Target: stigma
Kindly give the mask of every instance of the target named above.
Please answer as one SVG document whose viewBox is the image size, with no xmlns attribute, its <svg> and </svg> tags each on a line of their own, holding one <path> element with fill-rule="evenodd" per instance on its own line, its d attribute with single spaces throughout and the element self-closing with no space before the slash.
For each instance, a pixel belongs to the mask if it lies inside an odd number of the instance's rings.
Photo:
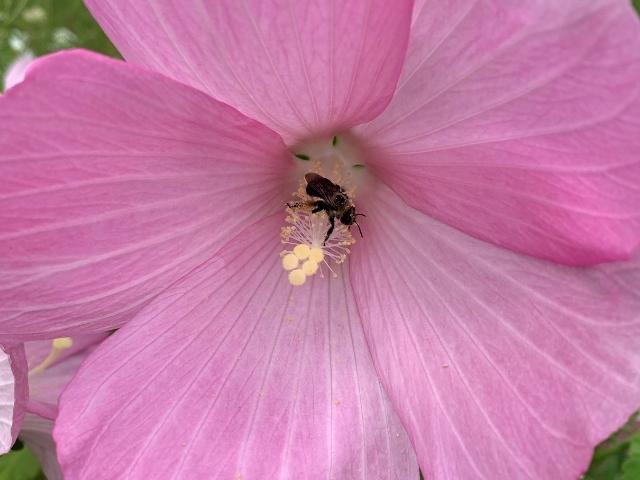
<svg viewBox="0 0 640 480">
<path fill-rule="evenodd" d="M 53 340 L 51 344 L 51 348 L 49 353 L 45 359 L 38 365 L 29 371 L 27 375 L 32 376 L 41 373 L 56 362 L 64 351 L 73 346 L 73 340 L 68 337 L 61 337 Z"/>
</svg>

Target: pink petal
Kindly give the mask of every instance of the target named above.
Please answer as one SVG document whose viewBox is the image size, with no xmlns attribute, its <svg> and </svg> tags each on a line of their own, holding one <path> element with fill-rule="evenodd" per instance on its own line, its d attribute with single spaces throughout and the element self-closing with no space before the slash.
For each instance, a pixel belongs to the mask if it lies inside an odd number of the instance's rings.
<svg viewBox="0 0 640 480">
<path fill-rule="evenodd" d="M 66 479 L 160 478 L 283 479 L 339 478 L 344 479 L 389 479 L 417 477 L 417 467 L 411 447 L 378 382 L 364 339 L 348 283 L 342 279 L 314 278 L 310 285 L 296 289 L 288 284 L 280 263 L 277 234 L 282 218 L 277 215 L 244 232 L 213 261 L 155 301 L 136 318 L 103 343 L 87 361 L 62 395 L 60 411 L 54 434 L 59 447 L 59 456 Z"/>
<path fill-rule="evenodd" d="M 343 129 L 374 118 L 382 111 L 392 97 L 406 52 L 412 5 L 410 0 L 350 0 L 345 2 L 286 0 L 203 0 L 186 4 L 182 1 L 88 0 L 87 4 L 99 22 L 128 61 L 148 66 L 157 71 L 202 90 L 260 121 L 289 138 Z"/>
<path fill-rule="evenodd" d="M 623 423 L 640 404 L 640 274 L 640 259 L 585 270 L 566 267 L 522 256 L 475 239 L 411 209 L 385 187 L 370 197 L 359 200 L 372 206 L 365 221 L 366 238 L 354 248 L 351 275 L 364 329 L 378 372 L 415 446 L 421 467 L 428 479 L 500 479 L 575 480 L 588 466 L 593 447 Z"/>
<path fill-rule="evenodd" d="M 28 397 L 28 388 L 27 375 L 28 369 L 23 345 L 0 345 L 0 455 L 8 452 L 16 439 L 24 416 L 26 404 Z"/>
<path fill-rule="evenodd" d="M 4 77 L 4 89 L 5 91 L 17 84 L 23 81 L 27 69 L 35 59 L 31 53 L 25 53 L 17 58 L 8 68 Z"/>
<path fill-rule="evenodd" d="M 45 474 L 48 480 L 63 480 L 62 473 L 56 457 L 56 446 L 52 436 L 53 424 L 51 420 L 44 419 L 32 414 L 26 414 L 21 428 L 20 437 L 28 447 L 36 455 Z"/>
<path fill-rule="evenodd" d="M 291 163 L 281 139 L 273 132 L 194 89 L 133 66 L 82 51 L 60 53 L 36 62 L 25 81 L 0 98 L 0 267 L 0 338 L 32 339 L 74 335 L 113 328 L 181 276 L 209 258 L 241 228 L 279 209 L 290 191 L 284 174 Z"/>
<path fill-rule="evenodd" d="M 640 98 L 640 24 L 628 1 L 607 1 L 519 2 L 518 8 L 508 2 L 452 0 L 426 3 L 415 17 L 407 62 L 394 99 L 385 113 L 359 132 L 385 149 L 385 154 L 370 161 L 382 178 L 411 205 L 472 235 L 521 252 L 574 265 L 590 264 L 629 257 L 640 241 Z"/>
</svg>

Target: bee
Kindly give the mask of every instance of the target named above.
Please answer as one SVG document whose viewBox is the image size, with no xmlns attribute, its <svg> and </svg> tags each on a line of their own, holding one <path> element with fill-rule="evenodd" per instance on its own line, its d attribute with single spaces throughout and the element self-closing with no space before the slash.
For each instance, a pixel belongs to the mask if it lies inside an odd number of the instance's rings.
<svg viewBox="0 0 640 480">
<path fill-rule="evenodd" d="M 334 183 L 330 180 L 315 173 L 308 173 L 305 175 L 306 187 L 306 192 L 310 197 L 314 197 L 318 199 L 307 202 L 299 202 L 291 204 L 287 203 L 288 208 L 297 208 L 303 206 L 311 207 L 314 214 L 325 210 L 329 220 L 330 226 L 325 237 L 323 244 L 324 246 L 334 230 L 336 217 L 344 225 L 350 228 L 354 223 L 357 227 L 362 238 L 363 236 L 362 231 L 357 221 L 357 216 L 367 216 L 361 213 L 357 213 L 354 205 L 343 187 Z"/>
</svg>

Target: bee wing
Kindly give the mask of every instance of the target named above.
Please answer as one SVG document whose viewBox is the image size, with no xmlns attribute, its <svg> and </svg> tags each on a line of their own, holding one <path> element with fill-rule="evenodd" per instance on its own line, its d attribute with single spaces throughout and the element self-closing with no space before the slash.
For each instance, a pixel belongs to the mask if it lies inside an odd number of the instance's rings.
<svg viewBox="0 0 640 480">
<path fill-rule="evenodd" d="M 308 195 L 321 198 L 328 203 L 331 203 L 336 192 L 340 191 L 340 187 L 335 184 L 328 179 L 315 173 L 306 173 L 305 178 L 307 183 L 306 192 Z"/>
</svg>

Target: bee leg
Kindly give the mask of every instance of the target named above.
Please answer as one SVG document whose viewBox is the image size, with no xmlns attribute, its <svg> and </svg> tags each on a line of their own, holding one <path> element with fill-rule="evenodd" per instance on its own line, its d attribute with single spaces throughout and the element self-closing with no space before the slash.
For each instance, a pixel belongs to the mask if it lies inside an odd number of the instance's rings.
<svg viewBox="0 0 640 480">
<path fill-rule="evenodd" d="M 327 232 L 324 240 L 323 245 L 325 245 L 327 240 L 328 240 L 334 229 L 335 225 L 335 217 L 333 216 L 329 216 L 330 226 Z"/>
<path fill-rule="evenodd" d="M 308 208 L 315 205 L 316 202 L 298 201 L 299 202 L 286 203 L 286 206 L 291 209 L 297 209 Z"/>
</svg>

